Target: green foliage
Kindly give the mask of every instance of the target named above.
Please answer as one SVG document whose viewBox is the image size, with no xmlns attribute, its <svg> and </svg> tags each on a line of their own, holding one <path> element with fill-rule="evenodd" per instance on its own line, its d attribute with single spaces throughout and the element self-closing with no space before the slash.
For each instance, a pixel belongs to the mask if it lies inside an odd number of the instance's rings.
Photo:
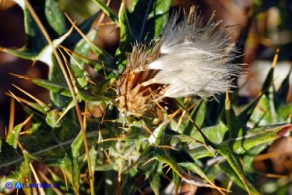
<svg viewBox="0 0 292 195">
<path fill-rule="evenodd" d="M 63 37 L 62 41 L 56 42 L 56 48 L 60 44 L 81 55 L 65 55 L 64 60 L 70 64 L 69 68 L 73 76 L 75 95 L 82 111 L 90 112 L 90 104 L 101 111 L 101 116 L 86 118 L 86 134 L 90 153 L 91 167 L 95 173 L 95 193 L 113 193 L 132 194 L 143 191 L 145 185 L 151 187 L 154 193 L 158 194 L 165 189 L 164 183 L 173 182 L 174 189 L 178 190 L 182 182 L 187 182 L 200 186 L 212 187 L 223 193 L 230 179 L 243 191 L 258 195 L 263 189 L 255 183 L 255 179 L 258 174 L 251 166 L 254 157 L 262 151 L 274 140 L 292 130 L 291 117 L 292 104 L 286 103 L 289 86 L 289 73 L 277 92 L 273 84 L 273 67 L 270 71 L 263 86 L 261 95 L 250 103 L 240 112 L 235 112 L 237 105 L 233 102 L 233 98 L 218 97 L 218 102 L 201 100 L 193 102 L 177 100 L 178 114 L 172 117 L 166 114 L 159 123 L 153 123 L 154 118 L 124 118 L 119 114 L 115 104 L 115 92 L 112 85 L 117 80 L 117 75 L 126 64 L 126 52 L 131 52 L 131 45 L 137 42 L 148 42 L 159 37 L 168 20 L 171 1 L 167 0 L 147 1 L 139 0 L 131 1 L 130 5 L 121 5 L 118 16 L 100 1 L 94 0 L 101 10 L 113 20 L 120 28 L 120 42 L 115 56 L 111 56 L 81 37 L 75 29 L 70 35 L 64 36 L 69 28 L 57 4 L 54 0 L 31 1 L 47 31 L 53 40 Z M 34 19 L 26 7 L 23 8 L 27 40 L 24 49 L 20 50 L 5 49 L 8 53 L 30 60 L 39 60 L 43 53 L 47 49 L 45 62 L 50 66 L 49 80 L 31 79 L 33 83 L 47 89 L 51 92 L 51 105 L 42 105 L 29 101 L 23 102 L 23 107 L 31 122 L 31 127 L 25 129 L 26 134 L 20 134 L 27 121 L 16 125 L 12 131 L 5 138 L 0 140 L 0 169 L 13 166 L 17 167 L 15 171 L 9 175 L 0 183 L 10 181 L 22 181 L 23 177 L 30 178 L 30 163 L 36 161 L 47 165 L 61 168 L 69 183 L 68 194 L 85 194 L 87 186 L 79 174 L 86 172 L 86 157 L 83 138 L 75 111 L 71 93 L 53 53 Z M 95 16 L 83 22 L 79 27 L 89 40 L 93 40 L 98 32 L 89 28 Z M 86 66 L 90 66 L 100 74 L 105 71 L 107 75 L 99 82 L 92 78 L 86 70 Z M 52 181 L 60 183 L 60 190 L 66 191 L 65 180 L 53 176 Z M 215 186 L 216 173 L 221 173 L 226 177 L 222 179 L 220 188 Z M 93 61 L 86 58 L 91 51 L 99 56 L 99 61 Z M 136 181 L 142 178 L 145 184 L 139 186 Z M 17 143 L 21 143 L 23 150 L 18 147 Z M 30 194 L 29 188 L 25 193 Z"/>
</svg>

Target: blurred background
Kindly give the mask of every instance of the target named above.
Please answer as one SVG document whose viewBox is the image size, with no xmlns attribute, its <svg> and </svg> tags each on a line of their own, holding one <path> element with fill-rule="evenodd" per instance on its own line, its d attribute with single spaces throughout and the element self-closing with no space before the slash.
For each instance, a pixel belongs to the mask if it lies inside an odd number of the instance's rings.
<svg viewBox="0 0 292 195">
<path fill-rule="evenodd" d="M 215 20 L 222 20 L 222 27 L 226 29 L 230 34 L 232 40 L 243 46 L 242 63 L 247 64 L 247 73 L 238 79 L 238 85 L 243 86 L 240 91 L 241 96 L 251 99 L 258 96 L 263 82 L 272 63 L 276 50 L 279 49 L 279 58 L 275 70 L 275 78 L 274 82 L 278 87 L 291 68 L 292 53 L 292 0 L 182 0 L 173 0 L 173 11 L 183 8 L 187 11 L 192 5 L 197 5 L 203 18 L 207 21 L 215 10 Z M 26 80 L 16 78 L 8 73 L 13 73 L 30 77 L 47 78 L 48 70 L 47 65 L 19 59 L 11 55 L 4 53 L 0 51 L 0 136 L 3 137 L 8 128 L 10 113 L 11 98 L 4 93 L 11 91 L 19 96 L 24 95 L 14 88 L 12 83 L 27 91 L 45 102 L 49 103 L 49 95 L 47 91 L 37 86 Z M 25 42 L 23 15 L 21 8 L 10 0 L 0 0 L 0 48 L 4 47 L 16 49 L 22 47 Z M 98 29 L 98 36 L 95 41 L 98 46 L 108 51 L 109 53 L 114 54 L 118 45 L 119 35 L 119 31 L 118 27 L 114 26 L 108 18 L 96 18 L 96 21 L 92 27 Z M 91 1 L 87 0 L 58 0 L 60 9 L 69 14 L 71 18 L 79 23 L 99 10 L 97 6 Z M 24 114 L 20 105 L 16 103 L 15 120 L 16 125 L 24 120 Z M 112 0 L 106 1 L 117 14 L 122 0 Z M 287 148 L 287 143 L 292 144 L 284 138 L 281 142 L 277 142 L 275 147 L 278 151 Z M 292 92 L 291 88 L 287 101 L 292 102 Z M 291 172 L 285 168 L 281 169 L 279 167 L 278 171 Z M 257 165 L 259 169 L 263 170 L 266 165 Z M 292 86 L 292 77 L 290 77 L 290 82 Z M 130 0 L 125 0 L 126 5 Z M 92 54 L 90 57 L 95 58 Z"/>
</svg>

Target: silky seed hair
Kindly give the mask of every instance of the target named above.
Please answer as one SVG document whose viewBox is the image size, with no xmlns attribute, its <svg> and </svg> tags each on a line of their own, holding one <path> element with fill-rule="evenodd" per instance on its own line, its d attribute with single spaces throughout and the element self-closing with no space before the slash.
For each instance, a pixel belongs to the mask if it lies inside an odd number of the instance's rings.
<svg viewBox="0 0 292 195">
<path fill-rule="evenodd" d="M 118 94 L 123 101 L 123 106 L 121 110 L 125 112 L 132 112 L 135 106 L 135 113 L 139 107 L 143 108 L 140 112 L 141 115 L 149 108 L 155 107 L 154 100 L 160 99 L 161 100 L 165 97 L 174 98 L 194 96 L 198 96 L 204 99 L 215 96 L 217 94 L 222 93 L 233 87 L 231 83 L 233 78 L 238 75 L 241 69 L 241 65 L 231 63 L 232 59 L 237 56 L 229 57 L 230 40 L 229 36 L 224 29 L 220 27 L 221 20 L 214 22 L 214 13 L 204 25 L 201 18 L 197 13 L 196 7 L 192 7 L 188 15 L 184 15 L 183 19 L 179 19 L 179 13 L 175 14 L 170 20 L 163 33 L 159 41 L 154 42 L 147 47 L 140 44 L 134 46 L 133 51 L 128 58 L 128 63 L 124 72 L 120 78 L 117 87 L 123 89 Z M 126 102 L 143 97 L 138 102 L 146 103 L 148 105 L 134 105 L 136 102 Z M 142 92 L 143 95 L 134 96 Z M 130 87 L 127 86 L 125 91 L 125 85 L 129 85 L 130 82 Z M 132 78 L 135 78 L 133 83 Z M 145 90 L 150 92 L 144 92 Z"/>
</svg>

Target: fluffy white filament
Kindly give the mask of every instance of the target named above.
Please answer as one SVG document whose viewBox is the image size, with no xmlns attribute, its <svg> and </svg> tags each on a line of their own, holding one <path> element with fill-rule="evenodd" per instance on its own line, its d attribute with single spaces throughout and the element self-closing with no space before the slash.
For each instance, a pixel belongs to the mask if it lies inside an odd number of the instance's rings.
<svg viewBox="0 0 292 195">
<path fill-rule="evenodd" d="M 238 74 L 240 67 L 239 65 L 229 64 L 230 58 L 228 55 L 229 39 L 223 29 L 219 26 L 220 22 L 213 22 L 213 15 L 207 23 L 208 24 L 203 25 L 201 19 L 195 13 L 195 9 L 191 9 L 191 12 L 189 16 L 180 21 L 177 15 L 171 19 L 162 36 L 160 44 L 160 50 L 161 56 L 149 64 L 148 69 L 159 70 L 155 77 L 142 84 L 145 86 L 155 83 L 160 84 L 164 84 L 168 86 L 163 96 L 173 98 L 191 96 L 196 95 L 205 98 L 212 96 L 218 93 L 224 92 L 226 88 L 230 88 L 231 76 Z"/>
</svg>

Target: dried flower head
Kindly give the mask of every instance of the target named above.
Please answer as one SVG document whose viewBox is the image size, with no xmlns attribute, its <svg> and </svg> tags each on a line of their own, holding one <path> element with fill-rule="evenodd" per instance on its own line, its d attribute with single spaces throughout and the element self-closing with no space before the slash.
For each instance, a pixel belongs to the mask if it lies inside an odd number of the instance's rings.
<svg viewBox="0 0 292 195">
<path fill-rule="evenodd" d="M 231 78 L 239 72 L 240 66 L 235 64 L 231 64 L 228 48 L 230 48 L 229 38 L 226 34 L 223 28 L 220 27 L 220 22 L 213 22 L 214 14 L 204 26 L 201 19 L 196 13 L 196 9 L 192 7 L 189 14 L 180 21 L 178 15 L 173 16 L 163 33 L 160 40 L 152 44 L 155 49 L 149 52 L 146 46 L 138 45 L 134 47 L 123 75 L 120 77 L 118 85 L 119 92 L 118 92 L 120 108 L 123 112 L 131 111 L 131 112 L 143 114 L 148 108 L 153 106 L 153 102 L 158 95 L 160 100 L 164 97 L 174 98 L 192 96 L 199 96 L 203 98 L 213 97 L 214 95 L 222 92 L 231 87 Z"/>
<path fill-rule="evenodd" d="M 153 44 L 152 50 L 145 45 L 139 44 L 133 46 L 133 51 L 128 57 L 128 62 L 125 70 L 119 79 L 117 84 L 118 106 L 122 114 L 131 114 L 137 116 L 141 116 L 147 111 L 154 111 L 155 107 L 154 99 L 156 99 L 158 95 L 163 95 L 159 92 L 161 92 L 161 86 L 154 83 L 144 86 L 141 84 L 152 78 L 156 75 L 158 71 L 149 69 L 147 67 L 151 62 L 158 58 L 160 54 L 158 44 Z"/>
</svg>

